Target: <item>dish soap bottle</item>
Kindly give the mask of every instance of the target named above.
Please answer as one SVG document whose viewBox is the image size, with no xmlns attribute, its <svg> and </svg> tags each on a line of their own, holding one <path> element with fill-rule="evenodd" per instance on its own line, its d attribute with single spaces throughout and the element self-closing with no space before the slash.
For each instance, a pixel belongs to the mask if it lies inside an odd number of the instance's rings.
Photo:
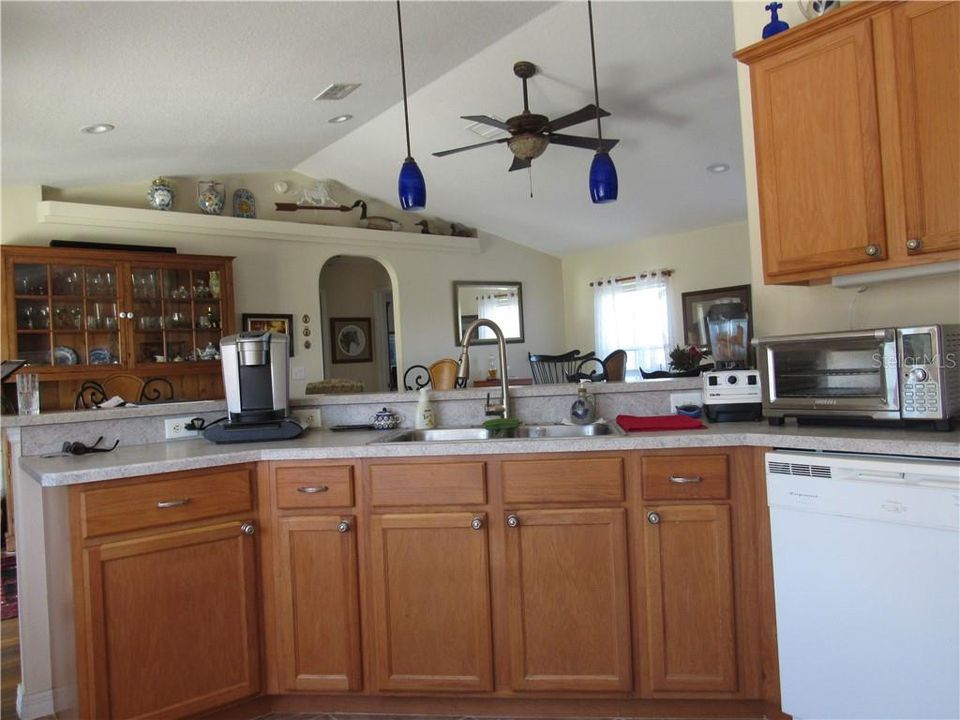
<svg viewBox="0 0 960 720">
<path fill-rule="evenodd" d="M 429 429 L 435 427 L 435 418 L 434 411 L 431 404 L 429 392 L 427 388 L 422 388 L 419 393 L 419 398 L 416 410 L 415 427 L 418 429 Z"/>
<path fill-rule="evenodd" d="M 579 425 L 586 425 L 594 422 L 596 415 L 595 399 L 588 393 L 587 386 L 588 380 L 581 380 L 579 386 L 576 399 L 571 406 L 570 415 L 572 422 Z"/>
</svg>

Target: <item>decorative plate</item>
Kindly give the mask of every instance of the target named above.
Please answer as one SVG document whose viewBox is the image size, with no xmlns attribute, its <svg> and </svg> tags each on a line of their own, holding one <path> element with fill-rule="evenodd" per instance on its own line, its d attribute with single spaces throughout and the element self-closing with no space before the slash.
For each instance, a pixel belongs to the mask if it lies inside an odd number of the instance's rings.
<svg viewBox="0 0 960 720">
<path fill-rule="evenodd" d="M 233 216 L 243 218 L 256 218 L 255 201 L 253 194 L 250 190 L 243 188 L 236 190 L 233 195 Z"/>
<path fill-rule="evenodd" d="M 54 365 L 73 365 L 78 364 L 79 360 L 78 356 L 74 349 L 64 346 L 58 346 L 54 348 Z"/>
<path fill-rule="evenodd" d="M 99 348 L 92 348 L 90 352 L 89 359 L 90 364 L 109 364 L 113 362 L 113 357 L 107 348 L 97 347 Z"/>
</svg>

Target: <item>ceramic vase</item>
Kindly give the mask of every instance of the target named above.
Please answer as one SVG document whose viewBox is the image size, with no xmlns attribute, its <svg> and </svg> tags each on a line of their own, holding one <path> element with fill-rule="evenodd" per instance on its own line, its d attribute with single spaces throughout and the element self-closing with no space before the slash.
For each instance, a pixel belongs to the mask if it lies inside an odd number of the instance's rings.
<svg viewBox="0 0 960 720">
<path fill-rule="evenodd" d="M 147 194 L 148 202 L 151 208 L 164 211 L 173 209 L 172 208 L 175 197 L 175 192 L 170 182 L 166 179 L 162 177 L 158 177 L 152 183 Z"/>
</svg>

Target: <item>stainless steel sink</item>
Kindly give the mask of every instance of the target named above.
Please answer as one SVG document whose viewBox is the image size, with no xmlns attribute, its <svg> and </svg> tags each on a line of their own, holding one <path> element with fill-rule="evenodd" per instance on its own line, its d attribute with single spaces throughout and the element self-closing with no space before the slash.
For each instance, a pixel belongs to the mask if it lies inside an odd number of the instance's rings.
<svg viewBox="0 0 960 720">
<path fill-rule="evenodd" d="M 576 438 L 606 436 L 620 436 L 624 434 L 619 427 L 600 423 L 583 426 L 552 424 L 522 425 L 512 430 L 490 430 L 483 428 L 445 428 L 410 430 L 403 430 L 371 441 L 375 443 L 440 442 L 485 441 L 511 439 Z"/>
</svg>

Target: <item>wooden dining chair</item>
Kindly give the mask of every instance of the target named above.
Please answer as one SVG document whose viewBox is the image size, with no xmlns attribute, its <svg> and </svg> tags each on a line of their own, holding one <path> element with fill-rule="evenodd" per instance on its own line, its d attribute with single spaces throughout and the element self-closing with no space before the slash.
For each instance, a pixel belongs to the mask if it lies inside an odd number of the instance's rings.
<svg viewBox="0 0 960 720">
<path fill-rule="evenodd" d="M 172 384 L 167 378 L 159 377 L 145 379 L 140 377 L 126 374 L 110 375 L 102 380 L 88 380 L 83 382 L 75 400 L 75 409 L 87 409 L 96 407 L 112 397 L 119 396 L 127 402 L 139 404 L 147 404 L 161 402 L 169 402 L 175 400 L 175 392 Z"/>
<path fill-rule="evenodd" d="M 449 390 L 462 387 L 463 383 L 459 382 L 457 376 L 460 366 L 457 360 L 450 358 L 446 358 L 435 361 L 428 367 L 432 388 L 436 390 Z"/>
<path fill-rule="evenodd" d="M 607 382 L 622 382 L 625 380 L 627 357 L 626 351 L 622 349 L 618 349 L 613 351 L 603 359 L 605 378 Z"/>
<path fill-rule="evenodd" d="M 578 365 L 582 362 L 595 356 L 593 352 L 581 356 L 579 348 L 560 355 L 533 354 L 527 353 L 534 384 L 551 384 L 571 382 L 570 376 L 575 375 Z"/>
</svg>

